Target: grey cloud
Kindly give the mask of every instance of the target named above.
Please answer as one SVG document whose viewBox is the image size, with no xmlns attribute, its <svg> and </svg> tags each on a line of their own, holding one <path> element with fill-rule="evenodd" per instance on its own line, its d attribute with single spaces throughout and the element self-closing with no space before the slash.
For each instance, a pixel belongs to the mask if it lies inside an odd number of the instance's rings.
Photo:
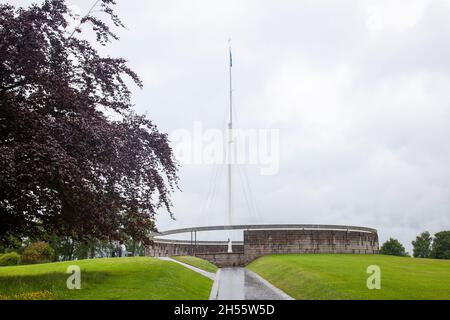
<svg viewBox="0 0 450 320">
<path fill-rule="evenodd" d="M 280 173 L 273 176 L 260 176 L 258 168 L 249 166 L 248 173 L 260 210 L 258 215 L 249 213 L 242 195 L 236 199 L 237 222 L 267 222 L 330 223 L 364 225 L 379 229 L 381 240 L 397 237 L 411 250 L 410 241 L 424 229 L 434 232 L 450 228 L 450 146 L 448 140 L 450 133 L 450 86 L 449 38 L 450 34 L 449 7 L 444 1 L 400 1 L 394 11 L 389 1 L 140 1 L 118 1 L 118 12 L 129 29 L 120 31 L 121 40 L 104 49 L 109 55 L 125 57 L 144 80 L 144 90 L 134 90 L 134 101 L 139 112 L 146 112 L 163 131 L 170 132 L 179 128 L 191 129 L 194 121 L 201 120 L 204 126 L 224 128 L 228 85 L 227 62 L 227 38 L 233 37 L 236 108 L 241 126 L 253 128 L 275 128 L 280 130 Z M 161 229 L 226 222 L 225 180 L 223 174 L 214 204 L 208 213 L 203 210 L 213 166 L 185 164 L 180 171 L 183 192 L 174 195 L 176 221 L 172 221 L 162 212 L 157 220 Z M 370 29 L 368 13 L 375 5 L 375 31 Z M 84 10 L 92 1 L 71 1 Z M 415 9 L 408 12 L 410 3 Z"/>
</svg>

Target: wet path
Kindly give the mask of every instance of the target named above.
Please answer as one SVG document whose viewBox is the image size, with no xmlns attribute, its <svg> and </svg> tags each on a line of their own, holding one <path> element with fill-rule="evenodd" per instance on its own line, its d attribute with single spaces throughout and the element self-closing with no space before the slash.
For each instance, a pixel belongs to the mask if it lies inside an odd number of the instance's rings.
<svg viewBox="0 0 450 320">
<path fill-rule="evenodd" d="M 291 300 L 292 298 L 280 290 L 269 283 L 258 275 L 245 268 L 222 268 L 220 274 L 218 281 L 218 286 L 217 299 L 220 300 Z"/>
</svg>

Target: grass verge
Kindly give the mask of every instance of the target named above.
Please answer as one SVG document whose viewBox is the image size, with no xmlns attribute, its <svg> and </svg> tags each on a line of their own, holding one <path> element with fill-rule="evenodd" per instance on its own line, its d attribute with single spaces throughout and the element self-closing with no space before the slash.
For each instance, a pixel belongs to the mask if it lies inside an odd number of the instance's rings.
<svg viewBox="0 0 450 320">
<path fill-rule="evenodd" d="M 0 299 L 146 299 L 153 300 L 176 299 L 208 299 L 212 284 L 211 280 L 176 263 L 147 257 L 134 257 L 130 258 L 116 258 L 94 259 L 20 266 L 0 267 Z M 66 286 L 66 281 L 69 275 L 65 273 L 69 265 L 78 265 L 81 270 L 81 290 L 69 290 Z"/>
<path fill-rule="evenodd" d="M 251 270 L 257 273 L 296 299 L 450 299 L 450 260 L 422 259 L 377 255 L 327 254 L 290 254 L 265 256 L 254 261 L 247 266 Z M 381 290 L 369 290 L 366 284 L 368 276 L 367 267 L 371 265 L 378 265 L 381 270 Z"/>
<path fill-rule="evenodd" d="M 172 258 L 178 261 L 185 263 L 203 270 L 206 271 L 214 273 L 218 270 L 218 267 L 208 261 L 205 260 L 197 257 L 189 256 L 173 256 L 170 258 Z"/>
</svg>

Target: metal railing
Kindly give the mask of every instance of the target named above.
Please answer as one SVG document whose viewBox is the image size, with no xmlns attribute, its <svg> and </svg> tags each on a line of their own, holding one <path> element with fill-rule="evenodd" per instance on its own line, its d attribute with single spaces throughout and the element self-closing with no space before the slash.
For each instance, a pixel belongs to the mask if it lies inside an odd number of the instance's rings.
<svg viewBox="0 0 450 320">
<path fill-rule="evenodd" d="M 356 226 L 344 225 L 331 225 L 309 224 L 259 224 L 257 225 L 230 225 L 208 226 L 203 226 L 187 228 L 183 228 L 151 233 L 150 236 L 157 237 L 175 234 L 186 233 L 192 233 L 208 231 L 237 230 L 270 230 L 274 229 L 295 230 L 332 230 L 355 231 L 371 233 L 377 233 L 377 230 L 372 228 Z"/>
</svg>

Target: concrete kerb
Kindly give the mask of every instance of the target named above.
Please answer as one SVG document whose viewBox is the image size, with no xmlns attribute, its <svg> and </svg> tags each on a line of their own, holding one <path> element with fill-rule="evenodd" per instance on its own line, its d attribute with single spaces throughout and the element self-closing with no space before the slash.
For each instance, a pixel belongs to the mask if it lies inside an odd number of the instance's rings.
<svg viewBox="0 0 450 320">
<path fill-rule="evenodd" d="M 219 268 L 215 274 L 213 285 L 210 293 L 209 300 L 217 300 L 218 293 L 219 289 L 220 277 L 221 268 Z"/>
</svg>

